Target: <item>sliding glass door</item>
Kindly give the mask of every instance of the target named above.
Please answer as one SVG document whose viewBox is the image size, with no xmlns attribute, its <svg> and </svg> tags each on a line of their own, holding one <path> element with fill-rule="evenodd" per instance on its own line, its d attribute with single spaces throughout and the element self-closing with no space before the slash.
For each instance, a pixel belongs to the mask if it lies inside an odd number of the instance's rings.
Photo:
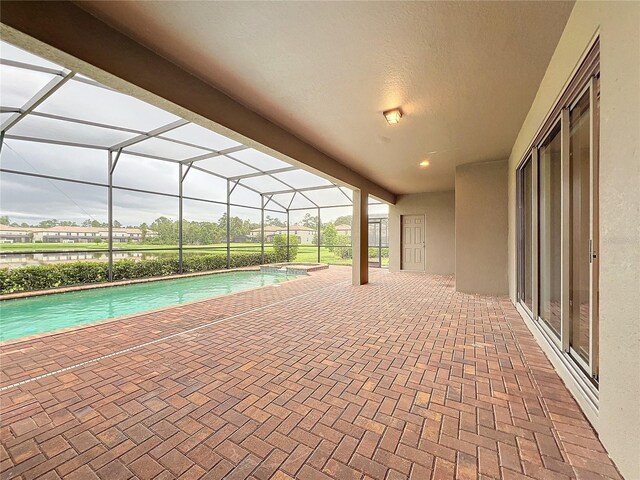
<svg viewBox="0 0 640 480">
<path fill-rule="evenodd" d="M 592 388 L 598 384 L 598 185 L 599 87 L 598 71 L 592 66 L 593 74 L 581 76 L 580 84 L 570 89 L 543 128 L 517 171 L 518 205 L 518 300 L 530 318 L 534 320 L 556 351 L 572 365 L 577 373 L 591 379 Z"/>
</svg>

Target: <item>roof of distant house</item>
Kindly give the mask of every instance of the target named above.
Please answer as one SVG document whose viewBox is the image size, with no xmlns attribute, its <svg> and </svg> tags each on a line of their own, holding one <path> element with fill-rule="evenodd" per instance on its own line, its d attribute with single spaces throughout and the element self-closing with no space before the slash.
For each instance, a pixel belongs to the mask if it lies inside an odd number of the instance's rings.
<svg viewBox="0 0 640 480">
<path fill-rule="evenodd" d="M 264 230 L 266 233 L 281 232 L 286 233 L 288 227 L 281 227 L 270 225 L 265 225 Z M 292 225 L 289 227 L 289 231 L 315 231 L 315 229 L 300 225 Z M 251 230 L 251 232 L 261 232 L 261 228 L 256 228 Z"/>
<path fill-rule="evenodd" d="M 265 225 L 264 227 L 264 231 L 267 232 L 272 233 L 270 232 L 286 231 L 286 227 L 281 227 L 273 225 Z M 251 230 L 251 232 L 261 232 L 261 228 L 256 228 Z"/>
<path fill-rule="evenodd" d="M 18 227 L 7 225 L 0 225 L 0 231 L 11 231 L 30 232 L 39 230 L 38 228 L 30 227 Z"/>
<path fill-rule="evenodd" d="M 107 232 L 109 227 L 93 227 L 71 226 L 55 226 L 44 228 L 41 227 L 31 228 L 30 231 L 37 232 L 57 232 L 80 233 L 90 233 Z M 139 228 L 113 227 L 113 232 L 137 234 L 141 234 L 142 230 Z M 155 234 L 156 232 L 147 229 L 147 233 Z"/>
</svg>

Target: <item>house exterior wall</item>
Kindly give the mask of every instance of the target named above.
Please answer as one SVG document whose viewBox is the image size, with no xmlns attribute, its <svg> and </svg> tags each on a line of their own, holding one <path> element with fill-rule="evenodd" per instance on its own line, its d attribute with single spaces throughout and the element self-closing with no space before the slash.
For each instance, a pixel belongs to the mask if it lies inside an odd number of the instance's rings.
<svg viewBox="0 0 640 480">
<path fill-rule="evenodd" d="M 0 227 L 0 243 L 30 243 L 32 240 L 32 232 L 27 230 L 23 230 L 12 227 Z"/>
<path fill-rule="evenodd" d="M 314 244 L 314 236 L 317 234 L 312 230 L 290 230 L 290 234 L 298 237 L 301 244 Z"/>
<path fill-rule="evenodd" d="M 301 244 L 313 244 L 316 234 L 315 230 L 305 227 L 293 226 L 293 225 L 289 227 L 289 236 L 296 236 Z M 274 235 L 287 235 L 287 227 L 277 228 L 278 229 L 270 228 L 265 228 L 265 243 L 272 243 Z M 259 239 L 261 234 L 261 229 L 254 229 L 249 232 L 249 237 L 255 239 Z"/>
<path fill-rule="evenodd" d="M 600 253 L 600 336 L 600 381 L 598 407 L 591 414 L 574 383 L 552 352 L 545 350 L 591 420 L 608 452 L 626 478 L 640 478 L 640 445 L 636 439 L 640 427 L 640 277 L 640 136 L 640 2 L 579 2 L 575 5 L 529 112 L 518 135 L 509 160 L 509 292 L 513 301 L 516 297 L 516 167 L 596 35 L 600 36 L 601 101 L 600 106 Z"/>
<path fill-rule="evenodd" d="M 91 228 L 86 230 L 76 229 L 72 231 L 62 228 L 51 227 L 47 229 L 33 231 L 32 242 L 45 243 L 88 243 L 100 240 L 107 241 L 109 237 L 109 233 L 108 229 Z M 142 241 L 142 233 L 139 229 L 118 230 L 114 229 L 112 238 L 114 243 L 123 243 L 129 241 L 139 242 Z M 158 236 L 156 232 L 147 230 L 146 235 L 147 238 L 153 238 Z"/>
<path fill-rule="evenodd" d="M 508 292 L 507 269 L 507 159 L 498 161 L 461 165 L 456 168 L 455 183 L 455 260 L 456 289 L 462 292 L 495 295 L 503 295 Z"/>
<path fill-rule="evenodd" d="M 389 271 L 399 271 L 401 267 L 401 230 L 400 223 L 401 215 L 416 214 L 425 214 L 426 273 L 439 274 L 453 274 L 455 270 L 455 198 L 454 191 L 412 194 L 398 196 L 396 205 L 389 205 Z"/>
</svg>

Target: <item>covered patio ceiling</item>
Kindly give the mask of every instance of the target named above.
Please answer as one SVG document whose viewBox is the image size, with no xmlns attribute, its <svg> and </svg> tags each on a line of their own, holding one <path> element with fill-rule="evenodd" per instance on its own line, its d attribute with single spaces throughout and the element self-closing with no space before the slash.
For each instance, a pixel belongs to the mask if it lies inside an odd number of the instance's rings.
<svg viewBox="0 0 640 480">
<path fill-rule="evenodd" d="M 507 159 L 573 6 L 573 1 L 551 2 L 209 2 L 146 1 L 114 2 L 84 1 L 77 4 L 117 30 L 204 81 L 362 175 L 397 194 L 449 190 L 454 188 L 455 167 L 463 163 Z M 405 114 L 399 125 L 387 126 L 381 111 L 401 106 Z M 429 168 L 419 168 L 420 161 L 430 160 Z"/>
</svg>

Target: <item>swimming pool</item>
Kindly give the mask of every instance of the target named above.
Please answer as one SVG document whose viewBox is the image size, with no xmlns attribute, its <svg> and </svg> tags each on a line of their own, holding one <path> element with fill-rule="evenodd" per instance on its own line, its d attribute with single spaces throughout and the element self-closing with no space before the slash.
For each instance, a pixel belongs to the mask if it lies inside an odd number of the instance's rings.
<svg viewBox="0 0 640 480">
<path fill-rule="evenodd" d="M 41 333 L 146 311 L 154 309 L 222 295 L 268 285 L 278 284 L 294 277 L 290 275 L 252 271 L 239 271 L 170 280 L 166 280 L 86 290 L 1 301 L 0 306 L 0 341 L 15 339 Z"/>
</svg>

